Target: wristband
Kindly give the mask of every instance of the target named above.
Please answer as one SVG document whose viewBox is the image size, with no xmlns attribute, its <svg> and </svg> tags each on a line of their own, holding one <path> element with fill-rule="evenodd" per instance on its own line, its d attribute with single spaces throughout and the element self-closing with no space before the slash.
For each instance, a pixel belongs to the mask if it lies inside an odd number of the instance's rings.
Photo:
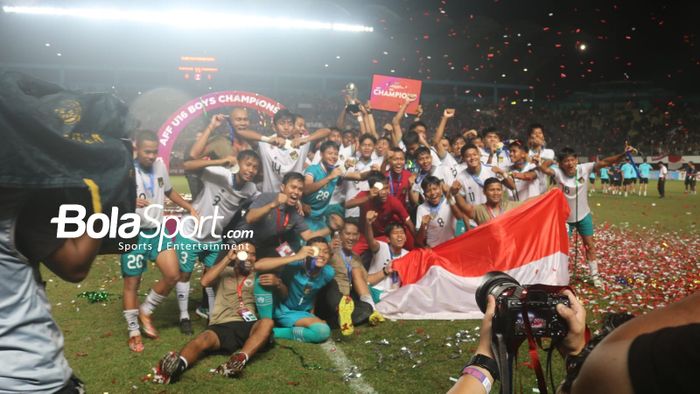
<svg viewBox="0 0 700 394">
<path fill-rule="evenodd" d="M 389 274 L 386 270 L 386 267 L 384 267 L 383 266 L 382 271 L 385 276 L 389 276 Z"/>
<path fill-rule="evenodd" d="M 264 142 L 268 142 L 273 138 L 266 136 L 261 136 L 261 141 Z"/>
<path fill-rule="evenodd" d="M 462 370 L 462 375 L 470 375 L 480 381 L 484 388 L 487 394 L 489 394 L 493 384 L 489 381 L 488 377 L 476 368 L 472 366 L 467 366 Z"/>
<path fill-rule="evenodd" d="M 488 356 L 481 354 L 476 354 L 472 357 L 465 367 L 465 368 L 474 365 L 478 366 L 487 370 L 492 376 L 494 380 L 499 380 L 499 375 L 498 366 L 495 360 Z"/>
</svg>

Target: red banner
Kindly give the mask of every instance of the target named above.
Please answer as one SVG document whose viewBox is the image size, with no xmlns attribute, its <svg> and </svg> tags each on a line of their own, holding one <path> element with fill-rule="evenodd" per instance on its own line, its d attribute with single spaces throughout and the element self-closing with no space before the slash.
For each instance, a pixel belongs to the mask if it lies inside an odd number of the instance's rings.
<svg viewBox="0 0 700 394">
<path fill-rule="evenodd" d="M 400 107 L 409 95 L 416 95 L 417 99 L 409 104 L 406 113 L 413 114 L 417 113 L 422 85 L 422 81 L 397 77 L 393 76 L 388 76 L 375 74 L 373 77 L 370 101 L 373 109 L 390 111 L 394 112 L 398 111 Z"/>
</svg>

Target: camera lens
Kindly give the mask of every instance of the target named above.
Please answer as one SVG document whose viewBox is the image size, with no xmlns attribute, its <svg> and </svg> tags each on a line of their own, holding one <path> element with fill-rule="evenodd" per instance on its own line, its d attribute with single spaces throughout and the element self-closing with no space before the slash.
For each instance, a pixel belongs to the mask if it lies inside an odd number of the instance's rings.
<svg viewBox="0 0 700 394">
<path fill-rule="evenodd" d="M 507 290 L 513 288 L 520 287 L 520 284 L 513 278 L 504 272 L 498 271 L 491 271 L 485 275 L 483 281 L 477 289 L 475 296 L 477 304 L 482 312 L 485 312 L 487 304 L 487 296 L 490 294 L 497 298 Z"/>
</svg>

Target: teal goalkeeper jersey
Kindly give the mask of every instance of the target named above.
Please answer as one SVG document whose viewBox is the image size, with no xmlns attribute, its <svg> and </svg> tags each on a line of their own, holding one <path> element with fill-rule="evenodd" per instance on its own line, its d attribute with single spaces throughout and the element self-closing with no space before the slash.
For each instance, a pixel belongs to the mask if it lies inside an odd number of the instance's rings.
<svg viewBox="0 0 700 394">
<path fill-rule="evenodd" d="M 311 207 L 312 211 L 310 216 L 316 218 L 325 216 L 325 212 L 330 202 L 331 197 L 336 187 L 338 181 L 341 177 L 336 177 L 327 184 L 315 192 L 304 196 L 302 200 L 303 202 Z M 319 163 L 310 166 L 306 169 L 305 174 L 313 176 L 314 183 L 319 181 L 327 176 L 323 163 Z"/>
</svg>

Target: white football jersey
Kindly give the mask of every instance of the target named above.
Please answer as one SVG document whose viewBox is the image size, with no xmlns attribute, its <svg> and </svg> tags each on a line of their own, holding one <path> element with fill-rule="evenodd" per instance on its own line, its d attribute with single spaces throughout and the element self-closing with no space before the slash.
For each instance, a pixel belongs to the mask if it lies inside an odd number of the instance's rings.
<svg viewBox="0 0 700 394">
<path fill-rule="evenodd" d="M 289 149 L 281 148 L 261 141 L 258 145 L 263 169 L 263 173 L 262 192 L 279 192 L 284 175 L 290 172 L 297 172 L 302 173 L 305 160 L 311 145 L 307 143 L 297 148 Z"/>
<path fill-rule="evenodd" d="M 163 219 L 163 209 L 165 202 L 165 193 L 173 189 L 169 177 L 168 171 L 162 159 L 159 156 L 154 162 L 150 172 L 144 171 L 136 161 L 135 166 L 135 172 L 137 197 L 148 200 L 153 206 L 149 206 L 142 208 L 137 208 L 135 212 L 141 217 L 141 228 L 148 229 L 159 227 L 158 225 L 146 220 L 145 211 L 148 210 L 148 216 L 162 223 Z M 161 208 L 154 206 L 160 204 Z"/>
<path fill-rule="evenodd" d="M 443 197 L 437 207 L 432 207 L 427 201 L 419 205 L 416 211 L 416 226 L 421 226 L 422 217 L 430 214 L 432 218 L 428 226 L 426 238 L 426 243 L 431 247 L 437 246 L 455 237 L 456 225 L 456 219 L 451 210 L 447 199 Z"/>
<path fill-rule="evenodd" d="M 377 241 L 379 245 L 379 250 L 374 255 L 369 267 L 368 273 L 371 274 L 382 271 L 383 268 L 387 266 L 389 262 L 405 255 L 409 252 L 403 248 L 398 255 L 393 255 L 388 243 L 381 241 Z M 392 280 L 390 276 L 375 284 L 373 287 L 383 291 L 390 291 L 392 288 Z"/>
<path fill-rule="evenodd" d="M 203 185 L 201 191 L 192 205 L 200 216 L 200 220 L 204 219 L 200 229 L 196 229 L 193 220 L 183 220 L 183 234 L 189 238 L 201 242 L 218 242 L 221 238 L 212 236 L 212 228 L 216 234 L 221 235 L 222 230 L 231 220 L 244 200 L 251 199 L 258 195 L 259 193 L 254 183 L 250 182 L 234 187 L 235 178 L 229 169 L 219 166 L 211 166 L 203 169 L 200 176 Z M 213 217 L 215 213 L 222 218 L 214 222 Z"/>
</svg>

